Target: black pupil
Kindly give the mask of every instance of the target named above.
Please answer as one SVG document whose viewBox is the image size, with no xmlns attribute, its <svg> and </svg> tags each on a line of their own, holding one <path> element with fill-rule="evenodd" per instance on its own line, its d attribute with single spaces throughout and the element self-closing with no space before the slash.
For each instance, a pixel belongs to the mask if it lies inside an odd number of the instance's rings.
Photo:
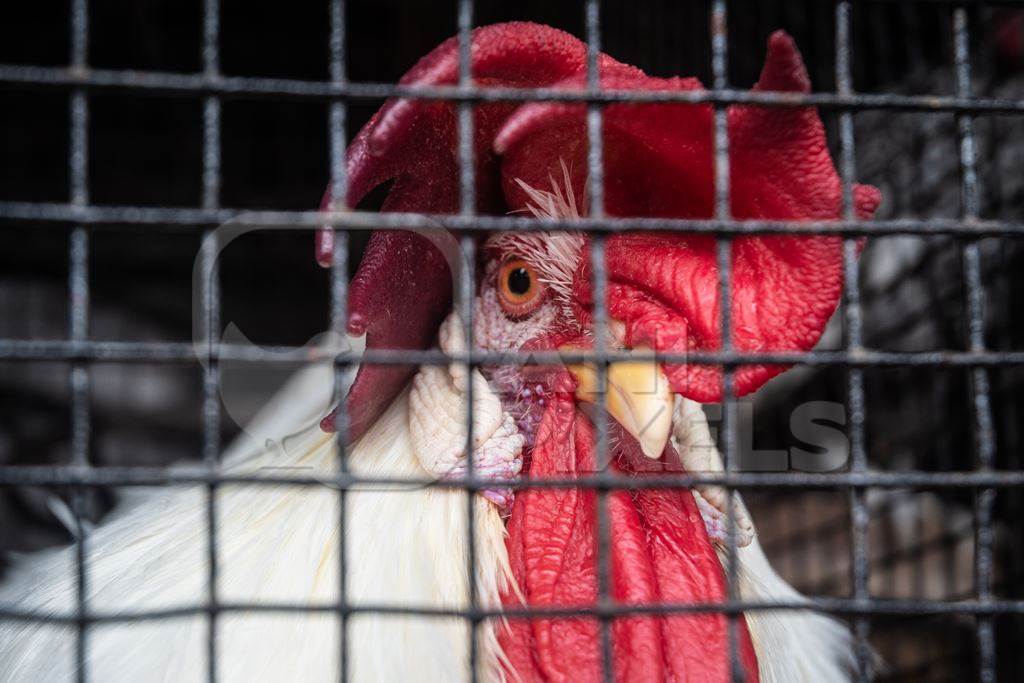
<svg viewBox="0 0 1024 683">
<path fill-rule="evenodd" d="M 520 267 L 511 271 L 508 276 L 508 290 L 514 294 L 522 296 L 529 292 L 531 287 L 531 279 L 529 271 L 526 268 Z"/>
</svg>

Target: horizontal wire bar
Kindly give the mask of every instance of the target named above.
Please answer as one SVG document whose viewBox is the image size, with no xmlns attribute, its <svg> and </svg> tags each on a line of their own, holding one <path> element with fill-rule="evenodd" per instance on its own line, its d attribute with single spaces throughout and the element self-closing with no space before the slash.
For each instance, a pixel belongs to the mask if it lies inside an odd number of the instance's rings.
<svg viewBox="0 0 1024 683">
<path fill-rule="evenodd" d="M 567 219 L 540 219 L 512 216 L 472 216 L 408 213 L 289 211 L 131 206 L 78 206 L 68 203 L 0 201 L 0 219 L 97 225 L 137 224 L 151 227 L 203 229 L 214 223 L 231 223 L 234 227 L 251 226 L 255 228 L 309 230 L 325 227 L 371 230 L 386 229 L 407 230 L 444 228 L 469 232 L 516 231 L 575 231 L 612 234 L 629 231 L 667 231 L 726 236 L 740 236 L 765 234 L 854 236 L 943 235 L 976 238 L 1001 236 L 1024 237 L 1024 221 L 944 219 L 910 219 L 809 221 L 714 219 L 630 218 L 616 217 Z"/>
<path fill-rule="evenodd" d="M 644 615 L 689 614 L 740 614 L 745 612 L 796 611 L 810 611 L 846 615 L 898 615 L 907 616 L 1024 614 L 1024 600 L 999 599 L 983 602 L 972 600 L 949 601 L 902 599 L 874 599 L 869 603 L 846 598 L 808 597 L 804 600 L 771 602 L 755 601 L 734 601 L 677 603 L 671 602 L 625 604 L 609 603 L 584 606 L 543 606 L 464 609 L 404 604 L 376 604 L 220 603 L 216 607 L 190 606 L 133 612 L 91 613 L 85 620 L 89 623 L 119 623 L 182 618 L 213 613 L 237 613 L 241 612 L 302 614 L 343 613 L 347 615 L 374 614 L 436 618 L 459 618 L 477 621 L 492 618 L 611 618 Z M 78 624 L 76 617 L 0 607 L 0 621 L 24 621 L 57 624 Z"/>
<path fill-rule="evenodd" d="M 1024 6 L 1024 0 L 852 0 L 852 3 L 861 5 L 868 4 L 917 5 L 951 5 L 967 7 L 1020 7 Z"/>
<path fill-rule="evenodd" d="M 787 107 L 809 106 L 856 111 L 874 109 L 927 112 L 962 112 L 1004 114 L 1024 114 L 1024 100 L 1009 98 L 985 98 L 885 93 L 859 93 L 855 94 L 764 92 L 734 89 L 686 91 L 599 90 L 595 91 L 549 88 L 478 88 L 454 85 L 416 86 L 366 82 L 360 83 L 253 77 L 228 77 L 204 74 L 0 64 L 0 86 L 31 86 L 49 88 L 82 88 L 93 91 L 126 91 L 135 93 L 246 98 L 303 99 L 321 101 L 352 100 L 378 100 L 394 97 L 476 103 L 499 102 L 659 103 L 720 104 L 750 104 Z"/>
<path fill-rule="evenodd" d="M 684 489 L 705 485 L 760 489 L 839 489 L 852 487 L 934 489 L 985 487 L 1002 488 L 1018 488 L 1024 486 L 1024 470 L 1005 471 L 991 470 L 956 472 L 842 472 L 820 473 L 793 471 L 776 472 L 682 473 L 637 477 L 609 472 L 582 474 L 576 477 L 513 478 L 501 481 L 502 487 L 525 490 L 540 489 L 645 490 L 658 489 Z M 183 486 L 212 484 L 309 487 L 320 486 L 348 489 L 363 487 L 395 487 L 393 493 L 400 494 L 412 488 L 431 488 L 479 491 L 495 487 L 494 479 L 474 477 L 435 479 L 411 477 L 370 477 L 351 474 L 301 474 L 302 468 L 265 468 L 274 471 L 286 470 L 295 471 L 296 475 L 211 473 L 206 467 L 179 466 L 168 468 L 145 466 L 118 466 L 85 468 L 71 465 L 34 466 L 0 466 L 0 487 L 39 486 L 143 487 L 176 485 Z"/>
<path fill-rule="evenodd" d="M 995 367 L 1024 365 L 1024 351 L 971 351 L 945 350 L 910 352 L 857 349 L 828 351 L 824 350 L 777 352 L 740 351 L 692 351 L 684 353 L 608 350 L 601 353 L 590 351 L 477 351 L 449 354 L 439 350 L 368 349 L 363 352 L 338 352 L 329 348 L 283 346 L 267 347 L 233 344 L 208 345 L 183 342 L 140 342 L 0 339 L 0 362 L 56 362 L 89 361 L 99 363 L 196 363 L 206 359 L 246 363 L 287 365 L 332 362 L 338 365 L 446 365 L 452 363 L 479 365 L 549 365 L 635 361 L 656 361 L 669 364 L 744 366 L 749 365 L 787 365 L 855 367 Z"/>
</svg>

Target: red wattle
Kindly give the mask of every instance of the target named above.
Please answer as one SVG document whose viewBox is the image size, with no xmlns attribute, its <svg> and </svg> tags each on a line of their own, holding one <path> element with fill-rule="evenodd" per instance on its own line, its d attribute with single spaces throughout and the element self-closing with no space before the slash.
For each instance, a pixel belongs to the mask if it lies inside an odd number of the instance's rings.
<svg viewBox="0 0 1024 683">
<path fill-rule="evenodd" d="M 687 490 L 636 492 L 614 491 L 607 498 L 610 526 L 611 594 L 617 604 L 720 603 L 727 598 L 725 578 L 692 496 Z M 598 595 L 597 533 L 597 500 L 593 490 L 531 489 L 517 495 L 509 522 L 507 543 L 513 575 L 519 590 L 504 595 L 504 605 L 557 608 L 594 606 Z M 628 616 L 614 620 L 611 633 L 614 674 L 619 681 L 730 681 L 728 618 L 720 613 Z M 593 618 L 513 618 L 498 633 L 515 681 L 596 681 L 602 678 L 600 622 Z M 594 433 L 589 420 L 579 412 L 571 393 L 552 396 L 540 426 L 530 468 L 531 478 L 563 477 L 595 471 Z M 748 681 L 758 681 L 757 663 L 743 617 L 738 622 L 740 658 Z M 662 461 L 639 462 L 613 452 L 613 468 L 639 476 L 671 467 Z"/>
</svg>

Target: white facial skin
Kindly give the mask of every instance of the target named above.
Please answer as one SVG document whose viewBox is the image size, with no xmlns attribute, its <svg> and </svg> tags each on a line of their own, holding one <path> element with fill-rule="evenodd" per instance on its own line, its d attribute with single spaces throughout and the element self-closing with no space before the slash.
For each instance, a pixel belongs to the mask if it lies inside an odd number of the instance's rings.
<svg viewBox="0 0 1024 683">
<path fill-rule="evenodd" d="M 553 289 L 541 284 L 546 290 L 540 302 L 534 310 L 523 316 L 513 317 L 506 312 L 499 298 L 497 278 L 500 266 L 506 259 L 520 257 L 517 253 L 504 253 L 486 265 L 474 309 L 474 335 L 478 349 L 494 351 L 517 351 L 528 342 L 549 333 L 556 325 L 564 309 L 553 294 Z M 533 446 L 537 429 L 546 404 L 546 388 L 540 384 L 528 382 L 521 366 L 503 365 L 480 368 L 493 390 L 499 397 L 504 408 L 513 418 L 529 449 Z M 537 264 L 528 259 L 523 259 L 536 269 Z"/>
<path fill-rule="evenodd" d="M 499 300 L 496 278 L 501 263 L 507 256 L 488 262 L 474 308 L 474 331 L 475 341 L 479 349 L 495 351 L 514 351 L 520 349 L 525 343 L 542 335 L 553 327 L 561 308 L 548 293 L 536 309 L 522 318 L 516 319 L 506 314 Z"/>
<path fill-rule="evenodd" d="M 495 481 L 495 487 L 483 491 L 483 495 L 506 513 L 512 501 L 512 491 L 499 483 L 519 474 L 522 464 L 522 449 L 531 447 L 546 405 L 547 389 L 536 381 L 528 382 L 521 366 L 480 367 L 472 372 L 474 403 L 474 471 L 476 475 Z M 474 306 L 474 334 L 478 348 L 493 351 L 516 351 L 528 342 L 542 337 L 558 326 L 564 306 L 553 293 L 557 290 L 540 280 L 542 269 L 511 246 L 522 244 L 513 239 L 505 248 L 493 249 L 497 255 L 486 265 Z M 415 455 L 426 472 L 442 478 L 458 478 L 466 473 L 464 446 L 466 437 L 462 422 L 469 379 L 463 366 L 454 363 L 451 367 L 423 366 L 414 378 L 410 395 L 410 435 Z M 502 266 L 510 259 L 522 259 L 530 269 L 531 296 L 517 307 L 499 293 L 499 277 Z M 439 332 L 439 345 L 447 354 L 463 351 L 462 322 L 454 311 L 444 322 Z M 528 239 L 528 244 L 543 244 L 536 235 Z"/>
<path fill-rule="evenodd" d="M 494 393 L 479 370 L 468 371 L 465 366 L 455 363 L 449 366 L 423 365 L 414 378 L 409 398 L 409 419 L 410 441 L 418 461 L 426 471 L 438 477 L 449 479 L 463 477 L 467 471 L 465 415 L 468 389 L 471 381 L 473 389 L 473 453 L 475 473 L 484 478 L 500 481 L 516 476 L 521 471 L 524 437 L 519 433 L 512 415 L 504 410 L 499 396 Z M 439 345 L 445 353 L 456 354 L 464 352 L 463 323 L 456 312 L 452 312 L 444 322 L 439 332 Z M 512 500 L 512 491 L 498 485 L 481 493 L 502 510 L 507 510 Z"/>
</svg>

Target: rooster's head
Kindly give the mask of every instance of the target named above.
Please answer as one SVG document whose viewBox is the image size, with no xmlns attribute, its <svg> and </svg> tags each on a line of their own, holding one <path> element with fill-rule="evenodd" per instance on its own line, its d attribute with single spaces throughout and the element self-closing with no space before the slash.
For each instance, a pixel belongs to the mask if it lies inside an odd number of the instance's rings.
<svg viewBox="0 0 1024 683">
<path fill-rule="evenodd" d="M 490 235 L 480 244 L 473 335 L 479 348 L 500 351 L 550 351 L 594 346 L 591 237 L 581 231 L 509 232 Z M 607 348 L 652 350 L 677 355 L 721 347 L 720 288 L 714 236 L 636 230 L 610 235 L 605 240 Z M 604 210 L 608 216 L 706 219 L 715 216 L 713 109 L 708 103 L 609 103 L 602 112 Z M 571 102 L 518 104 L 494 102 L 474 106 L 477 212 L 484 214 L 518 213 L 565 222 L 587 215 L 587 105 Z M 729 314 L 731 344 L 738 351 L 800 351 L 813 347 L 836 306 L 843 286 L 841 237 L 790 234 L 737 236 L 732 242 Z M 728 107 L 730 215 L 735 219 L 828 220 L 842 216 L 841 188 L 816 110 L 807 106 Z M 422 100 L 397 100 L 387 103 L 362 130 L 349 149 L 347 205 L 354 206 L 374 187 L 392 180 L 383 211 L 447 214 L 459 212 L 458 129 L 454 105 Z M 610 493 L 615 598 L 645 602 L 723 599 L 721 571 L 685 490 Z M 367 348 L 429 348 L 452 302 L 452 273 L 447 259 L 431 240 L 409 231 L 375 232 L 350 290 L 348 332 L 367 336 Z M 593 601 L 593 492 L 534 490 L 517 496 L 509 524 L 509 557 L 521 592 L 531 604 Z M 593 434 L 586 406 L 596 390 L 592 368 L 528 366 L 484 368 L 526 438 L 525 466 L 531 478 L 594 471 Z M 722 398 L 722 369 L 713 365 L 679 362 L 623 363 L 609 367 L 606 403 L 618 426 L 612 425 L 613 468 L 629 473 L 678 471 L 667 444 L 674 394 L 704 403 Z M 477 87 L 586 87 L 586 47 L 567 33 L 532 24 L 505 24 L 476 29 L 472 39 L 472 78 Z M 719 667 L 692 641 L 724 642 L 721 614 L 625 620 L 616 626 L 616 668 L 660 662 L 685 678 Z M 516 670 L 573 673 L 596 664 L 592 622 L 568 619 L 512 624 L 503 644 Z M 406 385 L 415 368 L 365 365 L 347 397 L 351 437 L 357 438 Z M 771 36 L 757 91 L 809 92 L 809 78 L 792 39 L 779 31 Z M 601 54 L 600 86 L 604 91 L 701 91 L 695 78 L 655 78 Z M 422 59 L 403 79 L 404 85 L 448 85 L 458 82 L 458 48 L 453 38 Z M 736 368 L 734 388 L 739 396 L 751 392 L 785 368 L 761 364 Z M 874 187 L 853 187 L 856 214 L 868 218 L 881 199 Z M 321 263 L 331 263 L 331 233 L 323 232 L 317 246 Z"/>
</svg>

